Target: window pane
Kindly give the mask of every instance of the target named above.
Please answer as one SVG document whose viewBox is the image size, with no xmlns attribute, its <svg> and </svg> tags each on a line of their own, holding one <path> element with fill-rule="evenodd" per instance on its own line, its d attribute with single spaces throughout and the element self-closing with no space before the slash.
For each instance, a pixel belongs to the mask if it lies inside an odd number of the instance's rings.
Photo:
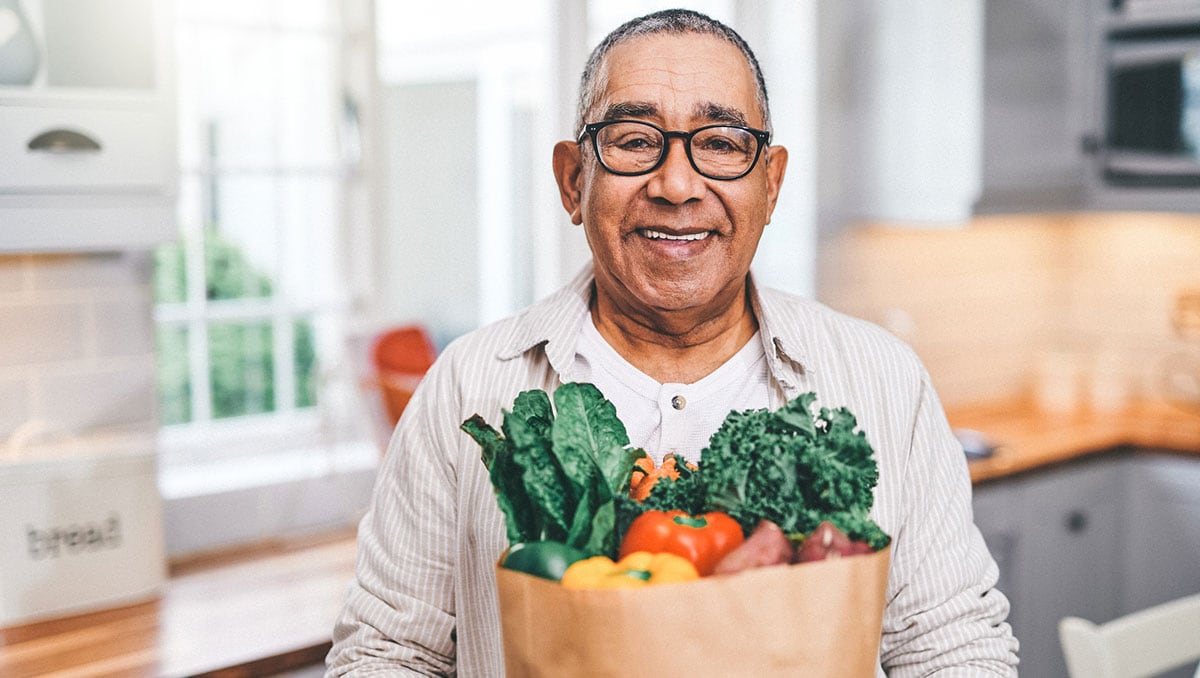
<svg viewBox="0 0 1200 678">
<path fill-rule="evenodd" d="M 271 129 L 276 136 L 278 161 L 281 166 L 333 168 L 338 159 L 336 138 L 340 99 L 333 87 L 337 56 L 329 38 L 318 34 L 281 35 L 276 39 L 273 53 L 276 60 L 275 88 L 277 93 L 275 103 L 276 111 Z"/>
<path fill-rule="evenodd" d="M 279 248 L 281 278 L 278 282 L 289 303 L 303 306 L 328 302 L 332 294 L 341 289 L 344 281 L 334 274 L 335 255 L 338 251 L 337 177 L 316 175 L 290 177 L 281 181 L 279 217 L 286 242 Z"/>
<path fill-rule="evenodd" d="M 188 332 L 186 327 L 178 326 L 159 326 L 156 333 L 157 363 L 157 379 L 159 406 L 159 417 L 162 424 L 179 424 L 191 421 L 192 401 L 188 354 Z"/>
<path fill-rule="evenodd" d="M 261 32 L 246 30 L 229 30 L 219 25 L 193 25 L 179 35 L 180 131 L 181 161 L 185 169 L 193 169 L 210 161 L 218 167 L 268 166 L 274 161 L 276 144 L 272 133 L 278 112 L 276 60 L 272 54 L 273 41 L 265 40 Z"/>
<path fill-rule="evenodd" d="M 268 322 L 254 323 L 213 323 L 208 326 L 208 337 L 213 418 L 221 418 L 274 411 L 275 402 L 273 380 L 272 329 Z"/>
<path fill-rule="evenodd" d="M 325 30 L 336 17 L 331 10 L 330 0 L 275 0 L 275 5 L 273 13 L 273 20 L 278 26 L 310 30 Z"/>
<path fill-rule="evenodd" d="M 214 198 L 213 222 L 205 234 L 205 250 L 207 285 L 207 298 L 215 300 L 270 296 L 273 290 L 280 245 L 278 212 L 280 199 L 276 180 L 271 176 L 237 175 L 221 178 L 213 183 Z"/>
<path fill-rule="evenodd" d="M 262 24 L 270 20 L 271 5 L 261 0 L 178 0 L 178 16 L 189 24 L 215 23 L 249 25 Z"/>
<path fill-rule="evenodd" d="M 210 232 L 205 235 L 205 256 L 206 298 L 212 300 L 224 300 L 270 296 L 273 288 L 271 280 L 248 260 L 239 246 L 225 239 L 220 233 Z"/>
<path fill-rule="evenodd" d="M 156 303 L 179 303 L 186 300 L 186 276 L 185 253 L 182 241 L 177 241 L 157 247 L 154 253 L 154 270 L 153 275 L 154 299 Z"/>
<path fill-rule="evenodd" d="M 305 318 L 294 322 L 294 353 L 296 389 L 296 408 L 314 407 L 317 403 L 318 376 L 315 343 L 315 334 L 312 319 Z"/>
<path fill-rule="evenodd" d="M 589 45 L 595 45 L 609 32 L 630 19 L 656 11 L 681 6 L 676 0 L 606 0 L 602 2 L 588 2 Z M 701 12 L 730 25 L 735 25 L 733 3 L 728 0 L 696 0 L 687 3 L 687 8 Z"/>
<path fill-rule="evenodd" d="M 386 48 L 444 48 L 448 45 L 477 45 L 511 38 L 515 36 L 535 35 L 544 30 L 549 13 L 547 0 L 523 3 L 520 11 L 514 11 L 513 4 L 500 2 L 488 3 L 471 0 L 444 0 L 440 2 L 417 3 L 400 0 L 385 0 L 376 4 L 376 22 L 380 43 Z"/>
</svg>

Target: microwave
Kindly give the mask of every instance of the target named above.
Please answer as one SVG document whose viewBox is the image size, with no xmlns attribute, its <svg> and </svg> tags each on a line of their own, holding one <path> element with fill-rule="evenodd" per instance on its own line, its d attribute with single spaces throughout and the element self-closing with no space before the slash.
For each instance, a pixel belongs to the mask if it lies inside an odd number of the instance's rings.
<svg viewBox="0 0 1200 678">
<path fill-rule="evenodd" d="M 1109 35 L 1106 44 L 1107 57 L 1102 164 L 1105 183 L 1121 186 L 1200 187 L 1200 25 L 1134 30 Z"/>
</svg>

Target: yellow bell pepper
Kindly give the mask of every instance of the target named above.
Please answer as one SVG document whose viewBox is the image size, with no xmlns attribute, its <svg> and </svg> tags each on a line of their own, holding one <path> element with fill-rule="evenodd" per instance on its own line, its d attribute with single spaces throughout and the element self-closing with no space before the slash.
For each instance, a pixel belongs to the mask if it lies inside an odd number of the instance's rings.
<svg viewBox="0 0 1200 678">
<path fill-rule="evenodd" d="M 699 575 L 694 565 L 685 558 L 669 553 L 654 553 L 639 551 L 630 554 L 616 562 L 606 556 L 597 556 L 578 561 L 568 567 L 561 580 L 563 586 L 570 589 L 623 588 L 637 588 L 649 585 L 684 582 L 698 579 Z"/>
</svg>

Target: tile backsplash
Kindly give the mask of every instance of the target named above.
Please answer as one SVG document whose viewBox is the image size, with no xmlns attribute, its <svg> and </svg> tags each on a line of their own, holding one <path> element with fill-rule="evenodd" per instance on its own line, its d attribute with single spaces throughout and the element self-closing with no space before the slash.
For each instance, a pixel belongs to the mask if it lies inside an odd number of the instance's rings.
<svg viewBox="0 0 1200 678">
<path fill-rule="evenodd" d="M 96 431 L 148 431 L 156 427 L 155 372 L 151 254 L 135 253 L 0 256 L 0 404 L 0 446 L 25 423 L 45 435 L 81 435 Z"/>
<path fill-rule="evenodd" d="M 910 229 L 870 223 L 849 228 L 822 241 L 818 270 L 818 298 L 835 308 L 883 325 L 911 344 L 924 361 L 944 402 L 951 406 L 1033 395 L 1052 369 L 1081 376 L 1077 399 L 1086 401 L 1104 385 L 1112 398 L 1165 396 L 1171 367 L 1200 354 L 1199 343 L 1176 335 L 1171 319 L 1177 291 L 1200 286 L 1200 216 L 1132 213 L 988 216 L 956 229 Z"/>
</svg>

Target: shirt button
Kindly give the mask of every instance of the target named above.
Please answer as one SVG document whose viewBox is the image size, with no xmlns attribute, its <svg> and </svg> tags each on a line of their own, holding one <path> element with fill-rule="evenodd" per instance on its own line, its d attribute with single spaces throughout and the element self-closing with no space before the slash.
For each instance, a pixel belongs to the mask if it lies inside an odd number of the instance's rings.
<svg viewBox="0 0 1200 678">
<path fill-rule="evenodd" d="M 675 395 L 671 400 L 671 404 L 674 409 L 679 410 L 683 410 L 686 405 L 686 401 L 684 397 L 680 395 Z"/>
</svg>

